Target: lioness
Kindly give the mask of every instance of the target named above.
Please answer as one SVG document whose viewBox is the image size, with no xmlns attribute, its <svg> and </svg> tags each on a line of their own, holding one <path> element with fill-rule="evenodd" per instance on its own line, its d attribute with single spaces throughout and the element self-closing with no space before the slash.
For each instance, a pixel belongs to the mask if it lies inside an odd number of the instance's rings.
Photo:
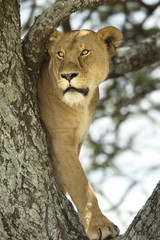
<svg viewBox="0 0 160 240">
<path fill-rule="evenodd" d="M 41 118 L 46 128 L 49 141 L 50 149 L 53 159 L 54 171 L 54 175 L 64 193 L 68 192 L 76 206 L 80 217 L 84 225 L 87 234 L 90 239 L 105 239 L 108 237 L 114 237 L 119 234 L 119 229 L 103 215 L 98 205 L 97 199 L 93 190 L 86 177 L 78 158 L 83 141 L 88 131 L 99 95 L 98 85 L 107 77 L 109 70 L 109 61 L 116 48 L 120 45 L 122 38 L 121 32 L 116 27 L 107 27 L 95 32 L 87 30 L 74 31 L 66 34 L 56 31 L 51 36 L 47 45 L 49 55 L 48 59 L 42 66 L 38 82 L 38 95 Z"/>
</svg>

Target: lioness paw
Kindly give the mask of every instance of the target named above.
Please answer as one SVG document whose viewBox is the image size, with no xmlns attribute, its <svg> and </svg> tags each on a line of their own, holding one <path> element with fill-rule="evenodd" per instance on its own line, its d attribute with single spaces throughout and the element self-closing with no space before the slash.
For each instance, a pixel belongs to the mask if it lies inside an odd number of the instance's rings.
<svg viewBox="0 0 160 240">
<path fill-rule="evenodd" d="M 108 220 L 107 218 L 103 217 L 103 223 L 100 225 L 98 227 L 96 223 L 95 227 L 93 221 L 92 223 L 88 229 L 86 231 L 88 236 L 90 240 L 101 240 L 108 239 L 116 237 L 119 233 L 120 232 L 118 227 Z"/>
</svg>

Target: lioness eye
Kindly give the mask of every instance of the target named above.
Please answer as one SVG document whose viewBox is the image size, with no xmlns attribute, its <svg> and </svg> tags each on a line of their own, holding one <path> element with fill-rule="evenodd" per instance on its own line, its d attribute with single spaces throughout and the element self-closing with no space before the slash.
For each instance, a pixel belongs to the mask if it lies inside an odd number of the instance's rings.
<svg viewBox="0 0 160 240">
<path fill-rule="evenodd" d="M 64 53 L 62 51 L 58 51 L 57 54 L 58 57 L 62 59 L 63 57 L 64 59 Z"/>
<path fill-rule="evenodd" d="M 82 56 L 87 55 L 91 52 L 90 51 L 86 49 L 84 49 L 81 53 Z"/>
</svg>

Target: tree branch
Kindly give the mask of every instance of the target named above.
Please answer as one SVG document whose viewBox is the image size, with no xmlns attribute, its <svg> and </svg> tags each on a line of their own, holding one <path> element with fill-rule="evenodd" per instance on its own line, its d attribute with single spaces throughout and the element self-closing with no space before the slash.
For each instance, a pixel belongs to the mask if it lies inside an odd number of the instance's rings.
<svg viewBox="0 0 160 240">
<path fill-rule="evenodd" d="M 108 77 L 108 78 L 121 76 L 128 72 L 130 72 L 138 70 L 144 67 L 152 64 L 158 61 L 160 61 L 160 32 L 157 33 L 149 38 L 145 39 L 139 43 L 131 46 L 124 47 L 117 49 L 116 53 L 115 54 L 112 58 L 110 65 L 110 73 Z"/>
<path fill-rule="evenodd" d="M 154 240 L 158 240 L 160 235 L 160 227 L 159 229 L 160 223 L 160 182 L 159 182 L 154 190 L 152 194 L 144 206 L 138 213 L 129 227 L 124 235 L 114 238 L 114 240 L 131 240 L 129 239 L 136 240 L 150 240 L 150 239 Z"/>
<path fill-rule="evenodd" d="M 45 45 L 50 35 L 59 25 L 63 21 L 68 18 L 71 13 L 84 9 L 88 7 L 93 7 L 99 6 L 105 4 L 110 4 L 115 0 L 87 0 L 83 1 L 79 0 L 73 1 L 68 1 L 58 0 L 42 15 L 36 18 L 35 22 L 23 41 L 23 49 L 24 57 L 28 67 L 32 74 L 38 71 L 42 61 L 43 61 L 46 50 Z M 119 48 L 116 53 L 112 58 L 110 66 L 110 71 L 109 78 L 113 77 L 117 77 L 125 74 L 125 73 L 138 70 L 145 66 L 152 64 L 160 60 L 160 32 L 151 37 L 146 39 L 135 45 Z"/>
<path fill-rule="evenodd" d="M 60 24 L 63 21 L 68 17 L 69 17 L 71 13 L 87 8 L 95 7 L 106 4 L 109 4 L 115 1 L 113 0 L 83 0 L 85 1 L 77 0 L 57 0 L 44 14 L 40 16 L 35 19 L 35 22 L 30 30 L 23 40 L 23 50 L 24 58 L 27 64 L 28 68 L 31 72 L 32 74 L 37 72 L 44 57 L 45 51 L 45 45 L 48 39 L 51 34 Z"/>
</svg>

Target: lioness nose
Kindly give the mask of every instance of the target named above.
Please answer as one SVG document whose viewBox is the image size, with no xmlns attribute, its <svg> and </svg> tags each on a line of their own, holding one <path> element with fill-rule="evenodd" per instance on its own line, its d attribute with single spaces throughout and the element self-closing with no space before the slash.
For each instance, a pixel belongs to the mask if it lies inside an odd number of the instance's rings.
<svg viewBox="0 0 160 240">
<path fill-rule="evenodd" d="M 78 73 L 63 73 L 65 74 L 61 74 L 61 77 L 65 79 L 70 82 L 72 79 L 78 76 Z"/>
</svg>

